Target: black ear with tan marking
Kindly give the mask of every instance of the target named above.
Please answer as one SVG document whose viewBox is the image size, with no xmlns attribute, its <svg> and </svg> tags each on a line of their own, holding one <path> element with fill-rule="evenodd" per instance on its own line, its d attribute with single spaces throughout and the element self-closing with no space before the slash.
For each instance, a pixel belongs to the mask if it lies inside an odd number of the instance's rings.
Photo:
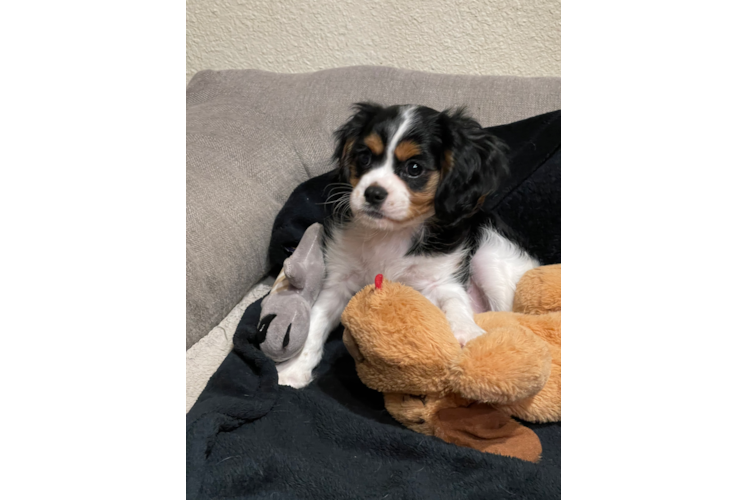
<svg viewBox="0 0 748 500">
<path fill-rule="evenodd" d="M 436 216 L 444 225 L 453 225 L 474 214 L 488 195 L 497 189 L 502 181 L 508 174 L 505 146 L 497 137 L 483 129 L 478 122 L 466 115 L 463 109 L 441 112 L 437 120 L 445 153 L 442 162 L 442 178 L 434 199 Z"/>
<path fill-rule="evenodd" d="M 354 113 L 349 119 L 334 132 L 334 136 L 336 143 L 333 160 L 337 165 L 341 180 L 350 181 L 350 169 L 349 158 L 350 148 L 354 140 L 361 135 L 368 123 L 384 108 L 378 104 L 367 102 L 353 104 Z"/>
</svg>

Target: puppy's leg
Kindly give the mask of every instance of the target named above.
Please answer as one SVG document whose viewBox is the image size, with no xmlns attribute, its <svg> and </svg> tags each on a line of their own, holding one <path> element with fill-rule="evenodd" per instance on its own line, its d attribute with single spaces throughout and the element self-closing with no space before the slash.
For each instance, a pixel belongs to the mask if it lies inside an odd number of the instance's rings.
<svg viewBox="0 0 748 500">
<path fill-rule="evenodd" d="M 445 314 L 456 339 L 457 339 L 463 347 L 468 341 L 485 333 L 475 322 L 469 295 L 463 286 L 458 283 L 447 283 L 431 287 L 427 290 L 423 294 L 442 310 Z"/>
<path fill-rule="evenodd" d="M 299 388 L 305 387 L 312 381 L 312 371 L 322 358 L 324 344 L 329 334 L 340 321 L 340 317 L 345 307 L 352 296 L 347 287 L 334 281 L 330 287 L 323 288 L 312 308 L 310 320 L 310 329 L 306 342 L 298 356 L 277 365 L 279 384 Z"/>
<path fill-rule="evenodd" d="M 514 244 L 494 231 L 487 229 L 483 233 L 479 247 L 471 261 L 471 275 L 474 282 L 482 291 L 488 301 L 491 311 L 511 311 L 513 302 L 516 285 L 525 272 L 539 266 L 539 263 Z"/>
</svg>

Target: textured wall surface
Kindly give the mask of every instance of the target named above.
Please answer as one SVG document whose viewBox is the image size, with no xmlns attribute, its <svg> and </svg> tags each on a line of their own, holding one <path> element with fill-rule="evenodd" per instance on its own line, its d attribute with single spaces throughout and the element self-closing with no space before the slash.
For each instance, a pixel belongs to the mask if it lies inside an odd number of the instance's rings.
<svg viewBox="0 0 748 500">
<path fill-rule="evenodd" d="M 353 65 L 384 65 L 410 69 L 453 74 L 536 76 L 560 76 L 560 0 L 375 0 L 364 2 L 357 0 L 187 0 L 187 79 L 202 69 L 260 69 L 277 72 L 296 73 Z"/>
</svg>

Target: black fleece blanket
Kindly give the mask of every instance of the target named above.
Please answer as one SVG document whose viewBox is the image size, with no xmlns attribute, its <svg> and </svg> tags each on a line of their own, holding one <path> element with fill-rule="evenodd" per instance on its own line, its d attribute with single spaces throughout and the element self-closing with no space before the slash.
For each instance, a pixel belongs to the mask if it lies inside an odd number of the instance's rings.
<svg viewBox="0 0 748 500">
<path fill-rule="evenodd" d="M 560 498 L 561 424 L 528 425 L 539 435 L 544 451 L 538 465 L 517 459 L 482 453 L 407 430 L 387 414 L 380 393 L 370 390 L 358 380 L 354 363 L 341 341 L 342 327 L 331 334 L 311 386 L 298 390 L 278 385 L 276 368 L 255 345 L 260 309 L 259 300 L 247 309 L 234 336 L 234 348 L 211 379 L 187 417 L 187 498 L 320 499 L 440 499 L 473 498 L 541 499 Z M 511 177 L 501 190 L 488 199 L 484 208 L 505 224 L 508 232 L 544 264 L 560 263 L 560 110 L 504 126 L 490 128 L 510 146 Z M 272 267 L 277 271 L 310 224 L 325 218 L 325 188 L 332 180 L 331 173 L 304 182 L 295 190 L 275 221 L 269 254 Z"/>
</svg>

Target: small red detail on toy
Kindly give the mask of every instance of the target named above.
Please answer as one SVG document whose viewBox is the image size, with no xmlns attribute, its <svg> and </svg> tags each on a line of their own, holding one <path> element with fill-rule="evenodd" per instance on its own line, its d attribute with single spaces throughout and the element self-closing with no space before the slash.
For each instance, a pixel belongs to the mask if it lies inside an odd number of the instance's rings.
<svg viewBox="0 0 748 500">
<path fill-rule="evenodd" d="M 376 289 L 381 289 L 383 281 L 384 278 L 382 274 L 378 274 L 375 278 L 375 285 Z"/>
</svg>

